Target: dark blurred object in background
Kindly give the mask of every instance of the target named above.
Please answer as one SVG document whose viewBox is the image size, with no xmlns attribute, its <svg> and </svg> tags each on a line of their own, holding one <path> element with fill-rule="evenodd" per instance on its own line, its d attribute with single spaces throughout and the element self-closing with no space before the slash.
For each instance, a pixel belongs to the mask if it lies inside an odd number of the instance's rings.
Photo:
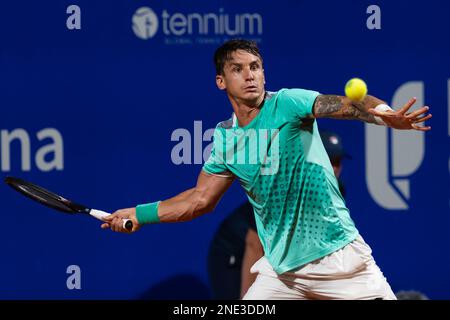
<svg viewBox="0 0 450 320">
<path fill-rule="evenodd" d="M 429 298 L 424 294 L 418 291 L 412 290 L 402 290 L 396 293 L 397 300 L 429 300 Z"/>
</svg>

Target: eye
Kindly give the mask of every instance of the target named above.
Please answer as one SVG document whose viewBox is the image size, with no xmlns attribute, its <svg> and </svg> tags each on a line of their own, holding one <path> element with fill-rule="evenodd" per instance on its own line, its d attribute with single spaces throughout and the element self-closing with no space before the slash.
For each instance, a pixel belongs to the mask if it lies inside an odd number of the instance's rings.
<svg viewBox="0 0 450 320">
<path fill-rule="evenodd" d="M 233 70 L 235 72 L 240 72 L 241 70 L 241 68 L 239 67 L 234 67 Z"/>
<path fill-rule="evenodd" d="M 251 66 L 251 70 L 256 71 L 254 70 L 258 70 L 260 68 L 258 64 L 254 64 Z"/>
</svg>

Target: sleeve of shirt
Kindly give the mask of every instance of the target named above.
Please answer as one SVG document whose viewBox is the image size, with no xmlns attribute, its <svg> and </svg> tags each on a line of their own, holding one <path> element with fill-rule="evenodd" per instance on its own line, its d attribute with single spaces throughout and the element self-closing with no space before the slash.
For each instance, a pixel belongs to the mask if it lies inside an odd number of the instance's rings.
<svg viewBox="0 0 450 320">
<path fill-rule="evenodd" d="M 223 152 L 220 152 L 221 150 L 223 151 L 224 143 L 224 139 L 221 131 L 217 127 L 214 132 L 213 141 L 213 146 L 210 155 L 208 159 L 204 164 L 202 170 L 209 174 L 231 176 L 232 174 L 226 166 L 224 159 Z"/>
<path fill-rule="evenodd" d="M 282 92 L 282 102 L 286 104 L 286 109 L 283 109 L 291 116 L 299 120 L 311 116 L 313 112 L 313 106 L 316 98 L 320 93 L 316 91 L 309 90 L 303 89 L 287 89 Z"/>
</svg>

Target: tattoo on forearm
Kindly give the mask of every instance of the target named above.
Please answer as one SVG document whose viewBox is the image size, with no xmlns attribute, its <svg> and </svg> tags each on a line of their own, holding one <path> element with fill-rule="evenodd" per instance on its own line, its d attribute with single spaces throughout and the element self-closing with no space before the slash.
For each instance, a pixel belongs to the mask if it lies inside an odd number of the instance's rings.
<svg viewBox="0 0 450 320">
<path fill-rule="evenodd" d="M 342 101 L 338 96 L 332 95 L 321 95 L 319 96 L 318 96 L 315 102 L 315 113 L 318 114 L 330 114 L 338 111 L 341 110 L 343 103 L 342 105 Z"/>
<path fill-rule="evenodd" d="M 371 123 L 375 123 L 374 116 L 366 112 L 366 106 L 364 101 L 360 102 L 354 102 L 344 101 L 345 97 L 338 96 L 334 95 L 321 95 L 316 98 L 314 109 L 314 113 L 316 117 L 327 117 L 345 119 L 356 119 L 367 122 Z"/>
<path fill-rule="evenodd" d="M 354 119 L 358 119 L 362 121 L 370 123 L 374 123 L 376 122 L 374 116 L 370 114 L 365 111 L 367 109 L 361 107 L 360 105 L 356 105 L 353 103 L 343 109 L 343 115 L 347 118 Z"/>
</svg>

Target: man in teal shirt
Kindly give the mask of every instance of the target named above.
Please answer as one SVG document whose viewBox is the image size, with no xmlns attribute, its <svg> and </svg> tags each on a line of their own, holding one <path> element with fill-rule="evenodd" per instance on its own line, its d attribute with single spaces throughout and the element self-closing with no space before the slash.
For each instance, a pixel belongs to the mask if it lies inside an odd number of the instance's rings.
<svg viewBox="0 0 450 320">
<path fill-rule="evenodd" d="M 133 232 L 148 223 L 187 221 L 212 210 L 236 177 L 244 189 L 254 210 L 258 234 L 264 249 L 264 256 L 253 268 L 259 275 L 244 299 L 288 299 L 292 298 L 355 299 L 395 298 L 383 275 L 374 262 L 369 248 L 359 235 L 345 205 L 332 167 L 319 135 L 316 118 L 354 119 L 398 129 L 427 131 L 431 128 L 419 125 L 432 116 L 426 114 L 429 107 L 423 107 L 413 112 L 407 112 L 416 100 L 411 100 L 397 111 L 391 109 L 381 100 L 369 95 L 357 103 L 344 96 L 322 95 L 317 92 L 303 89 L 282 89 L 276 92 L 266 92 L 262 57 L 255 43 L 244 40 L 232 40 L 223 44 L 215 53 L 216 81 L 218 88 L 226 92 L 234 111 L 230 119 L 219 123 L 214 134 L 214 144 L 210 157 L 203 167 L 195 187 L 167 200 L 140 205 L 135 208 L 122 209 L 107 218 L 102 226 L 120 232 L 129 232 L 122 228 L 122 219 L 131 219 L 134 223 Z"/>
</svg>

